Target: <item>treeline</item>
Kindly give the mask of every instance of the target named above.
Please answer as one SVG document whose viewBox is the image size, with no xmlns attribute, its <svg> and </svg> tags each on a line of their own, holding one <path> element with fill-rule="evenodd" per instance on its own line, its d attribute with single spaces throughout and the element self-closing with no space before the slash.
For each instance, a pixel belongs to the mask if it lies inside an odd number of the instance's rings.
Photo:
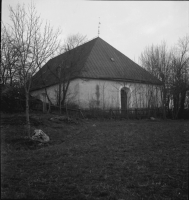
<svg viewBox="0 0 189 200">
<path fill-rule="evenodd" d="M 148 71 L 162 81 L 161 96 L 162 94 L 162 105 L 165 118 L 167 116 L 175 119 L 180 118 L 185 118 L 189 111 L 189 36 L 186 36 L 178 40 L 177 44 L 173 47 L 168 49 L 168 48 L 165 42 L 159 45 L 153 45 L 145 49 L 141 54 L 140 59 L 141 65 Z"/>
</svg>

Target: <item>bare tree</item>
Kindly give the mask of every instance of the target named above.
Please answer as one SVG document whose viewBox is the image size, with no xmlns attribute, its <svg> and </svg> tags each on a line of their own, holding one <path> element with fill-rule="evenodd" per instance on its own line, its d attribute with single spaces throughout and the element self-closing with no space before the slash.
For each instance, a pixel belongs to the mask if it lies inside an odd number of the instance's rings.
<svg viewBox="0 0 189 200">
<path fill-rule="evenodd" d="M 186 97 L 186 93 L 188 89 L 189 91 L 189 37 L 187 36 L 180 39 L 179 38 L 178 43 L 176 46 L 173 50 L 172 55 L 172 62 L 171 81 L 171 91 L 173 102 L 173 114 L 174 118 L 177 118 L 179 114 L 181 116 L 184 110 L 184 105 Z"/>
<path fill-rule="evenodd" d="M 13 40 L 13 45 L 16 50 L 18 54 L 18 70 L 20 75 L 22 79 L 25 90 L 26 102 L 26 124 L 28 136 L 30 137 L 30 130 L 29 107 L 29 96 L 32 78 L 32 77 L 43 63 L 52 56 L 55 51 L 59 45 L 58 38 L 61 32 L 58 30 L 54 32 L 48 23 L 43 24 L 43 21 L 37 13 L 35 6 L 32 4 L 27 7 L 27 8 L 23 5 L 18 4 L 15 10 L 10 6 L 10 14 L 11 24 L 9 26 Z"/>
<path fill-rule="evenodd" d="M 158 46 L 156 46 L 152 45 L 152 46 L 145 49 L 140 58 L 141 64 L 144 68 L 155 76 L 160 80 L 162 81 L 162 92 L 161 90 L 162 98 L 162 103 L 164 118 L 166 117 L 166 108 L 169 104 L 169 101 L 168 103 L 167 98 L 169 94 L 169 88 L 170 82 L 169 84 L 170 79 L 171 65 L 171 54 L 167 49 L 166 43 L 165 42 Z"/>
<path fill-rule="evenodd" d="M 18 61 L 18 53 L 16 49 L 13 44 L 14 44 L 14 38 L 12 38 L 9 32 L 3 24 L 1 35 L 1 82 L 3 85 L 8 84 L 9 84 L 11 87 L 16 78 L 17 80 L 18 78 L 18 69 L 17 71 L 18 65 L 17 67 Z"/>
<path fill-rule="evenodd" d="M 150 48 L 146 48 L 145 50 L 141 55 L 141 61 L 142 65 L 146 70 L 150 72 L 162 81 L 163 85 L 162 90 L 162 97 L 163 101 L 162 104 L 164 112 L 164 117 L 166 112 L 167 107 L 169 111 L 169 107 L 172 103 L 173 113 L 173 118 L 177 118 L 180 113 L 180 117 L 184 110 L 184 105 L 186 97 L 187 90 L 189 90 L 189 37 L 187 36 L 178 40 L 178 44 L 173 48 L 171 50 L 167 50 L 165 42 L 159 46 L 151 46 Z"/>
<path fill-rule="evenodd" d="M 55 67 L 57 69 L 55 70 L 51 69 L 52 66 L 48 65 L 47 65 L 49 72 L 55 76 L 59 86 L 58 91 L 58 100 L 59 110 L 61 114 L 61 112 L 62 106 L 66 108 L 66 99 L 68 92 L 69 86 L 72 79 L 82 72 L 84 66 L 79 66 L 79 63 L 82 57 L 83 52 L 85 47 L 81 46 L 87 41 L 86 37 L 79 34 L 74 34 L 76 35 L 71 35 L 65 40 L 63 45 L 59 48 L 59 54 L 63 53 L 62 57 L 61 58 Z"/>
<path fill-rule="evenodd" d="M 79 74 L 83 69 L 83 66 L 82 68 L 78 68 L 78 62 L 80 61 L 83 48 L 79 51 L 81 52 L 73 51 L 71 51 L 75 48 L 76 48 L 86 42 L 86 36 L 83 36 L 79 34 L 75 34 L 77 35 L 72 35 L 68 37 L 64 44 L 63 48 L 65 53 L 67 53 L 67 58 L 63 59 L 61 65 L 61 73 L 62 77 L 60 77 L 60 78 L 62 82 L 62 99 L 61 103 L 64 107 L 67 94 L 71 79 Z M 71 55 L 71 60 L 70 58 Z"/>
</svg>

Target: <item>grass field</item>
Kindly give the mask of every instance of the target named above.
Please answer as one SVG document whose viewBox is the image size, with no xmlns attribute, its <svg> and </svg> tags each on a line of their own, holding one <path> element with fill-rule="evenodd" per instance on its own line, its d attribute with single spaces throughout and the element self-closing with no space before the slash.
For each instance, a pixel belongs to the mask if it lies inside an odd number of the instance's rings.
<svg viewBox="0 0 189 200">
<path fill-rule="evenodd" d="M 25 138 L 24 124 L 25 120 L 24 115 L 20 114 L 10 115 L 1 114 L 1 199 L 42 199 L 95 200 L 100 199 L 121 200 L 154 199 L 158 200 L 162 199 L 167 200 L 188 199 L 188 167 L 189 121 L 184 120 L 180 121 L 166 120 L 153 121 L 147 120 L 121 120 L 117 121 L 113 120 L 77 120 L 77 123 L 67 123 L 63 121 L 53 121 L 49 120 L 53 115 L 43 115 L 39 113 L 32 113 L 31 118 L 32 128 L 42 129 L 50 138 L 49 144 L 42 145 L 29 141 Z"/>
</svg>

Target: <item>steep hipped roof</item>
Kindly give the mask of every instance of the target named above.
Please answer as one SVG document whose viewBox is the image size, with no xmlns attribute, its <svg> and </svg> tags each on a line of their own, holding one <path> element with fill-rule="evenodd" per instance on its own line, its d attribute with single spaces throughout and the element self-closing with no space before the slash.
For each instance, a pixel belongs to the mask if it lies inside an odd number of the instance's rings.
<svg viewBox="0 0 189 200">
<path fill-rule="evenodd" d="M 32 85 L 32 91 L 47 86 L 53 85 L 58 83 L 57 75 L 58 75 L 57 69 L 60 65 L 68 68 L 72 65 L 74 65 L 75 73 L 72 73 L 72 78 L 80 78 L 112 80 L 118 81 L 135 82 L 151 84 L 158 85 L 162 83 L 155 77 L 148 72 L 130 59 L 103 40 L 98 37 L 68 52 L 62 54 L 48 61 L 41 70 L 39 70 L 33 78 Z"/>
</svg>

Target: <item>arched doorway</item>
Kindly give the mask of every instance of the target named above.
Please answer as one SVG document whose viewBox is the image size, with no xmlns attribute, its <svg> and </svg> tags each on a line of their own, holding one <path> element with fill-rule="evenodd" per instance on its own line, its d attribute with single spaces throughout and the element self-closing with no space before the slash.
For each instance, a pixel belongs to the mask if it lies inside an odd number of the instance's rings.
<svg viewBox="0 0 189 200">
<path fill-rule="evenodd" d="M 122 111 L 126 111 L 128 107 L 128 95 L 129 89 L 125 87 L 123 87 L 120 92 L 121 92 L 121 109 Z"/>
</svg>

